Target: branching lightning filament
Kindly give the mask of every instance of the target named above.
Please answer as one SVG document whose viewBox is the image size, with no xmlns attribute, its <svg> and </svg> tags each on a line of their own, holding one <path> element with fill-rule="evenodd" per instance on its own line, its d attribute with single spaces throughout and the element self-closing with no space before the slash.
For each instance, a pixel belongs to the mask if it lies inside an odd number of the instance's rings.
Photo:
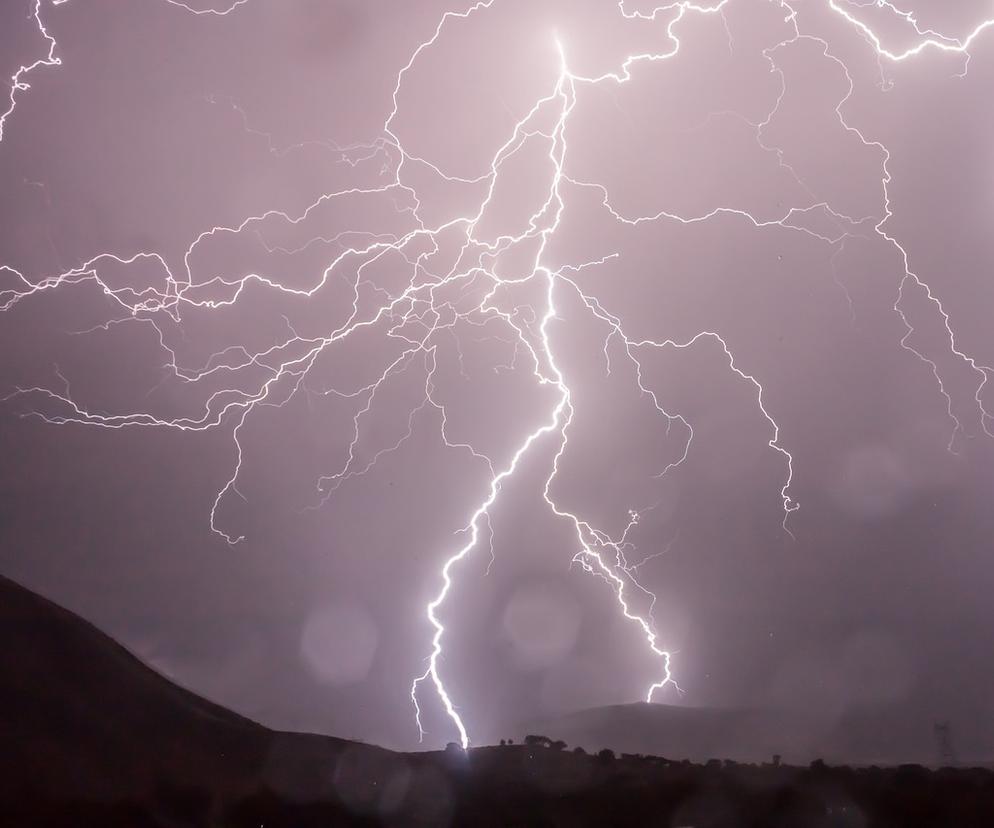
<svg viewBox="0 0 994 828">
<path fill-rule="evenodd" d="M 668 411 L 646 379 L 645 354 L 717 343 L 734 381 L 747 384 L 768 430 L 767 444 L 784 468 L 779 496 L 783 530 L 790 535 L 789 517 L 800 507 L 793 497 L 794 457 L 780 441 L 780 429 L 760 379 L 740 364 L 730 343 L 718 330 L 704 330 L 685 340 L 637 335 L 578 278 L 620 255 L 553 267 L 547 254 L 572 196 L 590 194 L 618 227 L 658 223 L 699 224 L 723 217 L 749 228 L 775 227 L 810 237 L 836 253 L 848 237 L 871 231 L 897 253 L 903 265 L 894 308 L 908 331 L 900 343 L 933 373 L 953 426 L 949 447 L 963 429 L 935 357 L 909 343 L 913 330 L 903 303 L 912 284 L 924 292 L 947 332 L 950 353 L 970 367 L 977 379 L 974 397 L 983 430 L 991 434 L 982 395 L 992 369 L 960 348 L 949 316 L 934 291 L 912 269 L 906 249 L 886 229 L 891 216 L 889 150 L 848 122 L 843 111 L 853 92 L 852 76 L 825 39 L 802 30 L 794 2 L 758 0 L 782 11 L 789 36 L 762 53 L 780 83 L 780 93 L 765 119 L 753 124 L 756 142 L 808 193 L 812 192 L 765 136 L 787 90 L 777 54 L 794 43 L 813 42 L 845 75 L 849 89 L 834 109 L 842 128 L 881 155 L 881 213 L 852 217 L 816 196 L 770 217 L 723 205 L 694 216 L 661 211 L 646 215 L 625 215 L 604 184 L 572 175 L 570 164 L 571 117 L 585 88 L 633 83 L 635 65 L 665 63 L 681 51 L 681 23 L 692 16 L 722 15 L 730 1 L 666 3 L 650 10 L 633 10 L 622 0 L 616 12 L 631 21 L 668 21 L 659 51 L 627 56 L 613 72 L 587 77 L 571 70 L 569 46 L 550 31 L 548 41 L 559 68 L 551 88 L 537 89 L 531 108 L 513 126 L 480 177 L 449 175 L 436 163 L 407 151 L 395 125 L 409 73 L 423 55 L 470 17 L 486 14 L 500 0 L 480 0 L 463 11 L 447 11 L 398 72 L 382 133 L 365 145 L 338 149 L 351 164 L 373 160 L 387 171 L 380 186 L 348 188 L 324 194 L 298 214 L 272 210 L 199 233 L 177 264 L 156 252 L 102 253 L 67 271 L 37 279 L 0 264 L 0 274 L 14 285 L 0 290 L 0 312 L 72 285 L 91 284 L 112 302 L 116 314 L 99 327 L 127 324 L 152 328 L 172 376 L 193 388 L 206 388 L 202 410 L 180 417 L 142 410 L 108 413 L 81 404 L 68 387 L 16 387 L 5 400 L 25 398 L 31 406 L 27 414 L 56 425 L 79 424 L 108 428 L 162 428 L 194 432 L 230 428 L 235 462 L 209 509 L 210 528 L 232 545 L 244 539 L 238 530 L 225 526 L 219 512 L 227 497 L 239 494 L 245 424 L 258 408 L 284 405 L 297 394 L 320 393 L 355 405 L 345 460 L 318 480 L 318 506 L 349 480 L 363 475 L 412 436 L 421 412 L 435 412 L 444 444 L 484 470 L 487 482 L 477 506 L 464 522 L 459 545 L 441 564 L 438 590 L 425 609 L 431 637 L 424 671 L 414 678 L 409 689 L 418 733 L 424 738 L 423 694 L 433 689 L 464 748 L 470 744 L 470 730 L 444 680 L 445 602 L 455 586 L 460 564 L 488 539 L 493 556 L 492 508 L 527 456 L 546 448 L 552 457 L 540 491 L 545 507 L 570 529 L 575 545 L 562 560 L 604 580 L 623 615 L 643 637 L 659 672 L 643 694 L 647 702 L 673 681 L 671 658 L 653 619 L 656 595 L 640 578 L 639 568 L 661 551 L 630 564 L 631 536 L 641 517 L 633 510 L 620 534 L 596 526 L 557 495 L 557 477 L 574 431 L 574 393 L 557 351 L 555 330 L 564 298 L 579 302 L 591 323 L 606 331 L 603 354 L 620 353 L 634 374 L 634 393 L 650 402 L 664 435 L 675 426 L 681 442 L 677 458 L 657 471 L 661 476 L 682 465 L 691 453 L 695 431 L 681 413 Z M 451 434 L 445 401 L 438 388 L 438 360 L 466 324 L 513 347 L 513 365 L 526 364 L 536 387 L 549 393 L 551 402 L 540 421 L 520 435 L 509 459 L 502 460 Z M 268 252 L 283 248 L 266 241 L 268 229 L 306 227 L 327 206 L 352 199 L 389 198 L 406 229 L 378 232 L 356 228 L 309 240 L 338 250 L 310 286 L 288 285 L 260 272 L 200 279 L 194 261 L 202 245 L 223 238 L 256 233 Z M 283 339 L 260 351 L 235 344 L 211 354 L 201 365 L 187 366 L 170 340 L 188 312 L 235 307 L 250 288 L 309 301 L 341 279 L 347 279 L 352 301 L 340 323 L 319 335 L 298 333 L 288 319 Z M 521 232 L 488 239 L 479 229 L 510 161 L 537 144 L 542 147 L 550 174 L 542 183 L 543 201 L 520 222 Z M 889 51 L 852 2 L 825 0 L 823 5 L 860 35 L 881 61 L 900 62 L 932 51 L 968 54 L 994 22 L 988 19 L 958 38 L 923 28 L 914 16 L 883 0 L 876 4 L 914 29 L 916 44 L 902 51 Z M 338 346 L 372 334 L 400 348 L 381 369 L 355 387 L 310 388 L 315 365 Z M 406 414 L 406 429 L 398 439 L 364 460 L 357 448 L 389 381 L 415 368 L 424 371 L 424 395 Z M 478 186 L 482 195 L 471 212 L 443 221 L 428 220 L 412 172 L 418 171 L 448 184 Z M 0 142 L 9 128 L 30 74 L 62 65 L 56 41 L 47 26 L 43 0 L 35 0 L 32 16 L 48 52 L 12 75 L 9 104 L 0 117 Z M 153 268 L 162 281 L 123 287 L 105 274 L 108 270 Z M 530 266 L 513 276 L 502 275 L 495 263 L 508 253 L 526 254 Z M 366 274 L 387 264 L 403 275 L 401 287 L 387 289 Z M 214 10 L 163 0 L 197 16 L 235 14 L 248 0 Z M 811 230 L 803 218 L 816 211 L 829 216 L 837 232 Z M 515 305 L 506 297 L 530 292 L 539 300 Z M 447 262 L 442 253 L 455 239 L 456 254 Z"/>
</svg>

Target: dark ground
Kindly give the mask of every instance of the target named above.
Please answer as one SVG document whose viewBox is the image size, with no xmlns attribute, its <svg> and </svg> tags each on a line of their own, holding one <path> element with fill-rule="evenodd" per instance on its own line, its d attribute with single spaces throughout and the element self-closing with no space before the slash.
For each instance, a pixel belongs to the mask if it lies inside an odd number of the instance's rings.
<svg viewBox="0 0 994 828">
<path fill-rule="evenodd" d="M 4 579 L 0 581 L 0 825 L 120 828 L 211 826 L 243 828 L 313 828 L 344 825 L 507 826 L 653 826 L 707 828 L 868 828 L 872 826 L 921 826 L 929 828 L 991 828 L 994 824 L 994 772 L 981 768 L 928 769 L 914 764 L 888 768 L 829 767 L 817 761 L 807 768 L 714 761 L 698 764 L 655 757 L 592 755 L 557 746 L 523 744 L 419 754 L 401 754 L 329 737 L 274 732 L 209 703 L 164 679 L 86 622 Z"/>
</svg>

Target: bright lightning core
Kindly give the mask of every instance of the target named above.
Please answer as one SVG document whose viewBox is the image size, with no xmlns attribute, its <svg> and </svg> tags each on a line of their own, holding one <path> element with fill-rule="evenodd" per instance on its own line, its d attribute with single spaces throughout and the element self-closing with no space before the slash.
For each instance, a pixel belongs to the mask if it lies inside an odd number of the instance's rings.
<svg viewBox="0 0 994 828">
<path fill-rule="evenodd" d="M 905 266 L 895 310 L 909 330 L 901 344 L 930 367 L 946 400 L 955 435 L 962 430 L 935 358 L 908 344 L 913 329 L 901 303 L 910 282 L 924 289 L 948 332 L 950 351 L 977 373 L 976 401 L 986 431 L 988 415 L 980 398 L 990 370 L 959 349 L 948 315 L 926 283 L 911 270 L 906 251 L 885 229 L 890 213 L 888 150 L 846 121 L 845 106 L 854 89 L 849 70 L 823 37 L 803 31 L 795 5 L 782 0 L 762 0 L 780 12 L 779 40 L 761 53 L 781 88 L 766 117 L 751 124 L 759 151 L 776 155 L 780 169 L 811 192 L 766 133 L 788 91 L 778 56 L 794 44 L 812 44 L 848 78 L 848 88 L 834 110 L 843 129 L 881 155 L 882 212 L 857 217 L 816 196 L 767 216 L 727 205 L 688 215 L 664 211 L 632 216 L 617 207 L 606 185 L 581 178 L 570 169 L 570 130 L 584 90 L 636 83 L 636 67 L 662 73 L 682 47 L 682 25 L 689 19 L 723 15 L 731 0 L 703 4 L 676 2 L 636 11 L 621 1 L 616 12 L 626 20 L 665 23 L 659 48 L 628 56 L 612 71 L 588 77 L 570 66 L 570 45 L 550 31 L 547 44 L 557 55 L 557 71 L 549 88 L 537 89 L 530 109 L 512 124 L 482 175 L 466 178 L 449 173 L 444 163 L 408 151 L 395 126 L 408 74 L 443 36 L 458 38 L 461 22 L 490 12 L 499 0 L 482 0 L 463 11 L 446 12 L 398 73 L 382 134 L 365 146 L 338 148 L 350 165 L 372 160 L 385 170 L 381 184 L 326 193 L 297 215 L 273 209 L 230 226 L 214 226 L 197 235 L 178 264 L 153 251 L 104 252 L 67 271 L 33 281 L 9 266 L 1 269 L 14 285 L 0 292 L 1 310 L 71 285 L 94 284 L 114 303 L 116 314 L 103 325 L 138 324 L 154 329 L 171 374 L 189 386 L 204 388 L 202 410 L 181 417 L 144 410 L 110 413 L 82 404 L 69 387 L 30 386 L 16 389 L 9 398 L 29 398 L 32 414 L 54 424 L 84 424 L 113 429 L 140 427 L 199 431 L 230 427 L 236 459 L 210 510 L 210 527 L 232 545 L 243 539 L 240 531 L 224 527 L 218 513 L 226 498 L 239 495 L 244 426 L 260 408 L 285 405 L 294 395 L 316 393 L 349 401 L 355 408 L 345 461 L 319 479 L 319 500 L 327 500 L 344 481 L 363 475 L 412 435 L 419 412 L 437 411 L 442 441 L 486 470 L 488 481 L 477 507 L 465 520 L 460 544 L 443 559 L 437 592 L 425 609 L 432 635 L 424 672 L 414 678 L 409 691 L 418 730 L 424 736 L 420 705 L 427 688 L 438 696 L 464 748 L 471 733 L 443 679 L 446 624 L 441 611 L 457 582 L 459 564 L 492 534 L 491 511 L 505 485 L 540 444 L 552 450 L 541 493 L 546 508 L 571 529 L 575 545 L 563 559 L 602 579 L 623 615 L 640 631 L 659 669 L 644 698 L 673 682 L 670 653 L 662 646 L 652 613 L 657 597 L 639 578 L 640 563 L 628 560 L 640 514 L 630 510 L 620 532 L 607 531 L 556 498 L 556 479 L 571 437 L 577 403 L 553 332 L 576 322 L 559 316 L 565 300 L 578 305 L 605 334 L 603 350 L 608 372 L 620 355 L 631 372 L 633 394 L 651 403 L 660 431 L 646 440 L 677 434 L 682 444 L 676 459 L 656 470 L 660 476 L 683 464 L 692 451 L 694 428 L 678 411 L 668 411 L 646 379 L 646 355 L 710 343 L 720 348 L 731 375 L 748 386 L 768 427 L 768 445 L 782 463 L 782 528 L 789 534 L 789 517 L 799 506 L 790 493 L 795 459 L 780 440 L 780 429 L 760 379 L 743 367 L 721 332 L 707 330 L 682 340 L 631 335 L 621 315 L 579 279 L 619 257 L 621 251 L 567 265 L 552 265 L 549 249 L 572 199 L 591 195 L 619 227 L 671 223 L 688 225 L 728 219 L 756 229 L 775 227 L 806 236 L 834 251 L 849 238 L 873 232 L 898 252 Z M 543 418 L 521 434 L 507 461 L 451 435 L 438 370 L 439 354 L 460 346 L 457 332 L 463 325 L 512 347 L 512 362 L 498 368 L 525 370 L 550 402 Z M 192 367 L 177 355 L 185 315 L 237 307 L 250 289 L 319 303 L 344 279 L 350 296 L 341 322 L 320 333 L 299 331 L 288 319 L 284 338 L 264 350 L 228 345 Z M 300 286 L 254 271 L 236 274 L 198 271 L 200 249 L 219 239 L 257 234 L 268 251 L 299 252 L 318 242 L 338 247 L 310 284 Z M 389 381 L 420 363 L 425 385 L 397 440 L 364 460 L 358 448 L 372 414 L 380 409 Z M 920 28 L 914 17 L 886 3 L 880 4 L 913 26 L 919 40 L 903 52 L 888 51 L 852 5 L 831 0 L 825 7 L 865 38 L 879 60 L 901 61 L 931 50 L 969 54 L 968 49 L 994 21 L 985 21 L 960 40 Z M 384 366 L 352 386 L 311 388 L 316 367 L 338 349 L 369 334 L 387 339 L 397 350 Z M 514 164 L 538 147 L 542 156 L 541 196 L 517 218 L 516 231 L 490 232 L 488 223 L 501 187 L 514 186 Z M 394 207 L 390 228 L 348 228 L 330 238 L 314 227 L 328 207 L 357 198 L 388 198 Z M 39 0 L 33 14 L 49 53 L 13 75 L 9 107 L 0 117 L 0 140 L 33 71 L 60 66 L 55 40 L 46 29 Z M 427 210 L 423 180 L 475 194 L 465 212 L 439 220 Z M 264 240 L 277 229 L 305 228 L 308 240 L 289 249 Z M 146 274 L 152 266 L 156 279 L 120 284 L 116 275 L 131 268 Z M 813 213 L 828 216 L 828 230 L 807 220 Z M 385 267 L 391 274 L 387 287 L 377 282 L 376 273 Z M 240 0 L 214 15 L 230 14 L 250 0 Z M 195 14 L 203 13 L 186 4 L 165 0 Z"/>
</svg>

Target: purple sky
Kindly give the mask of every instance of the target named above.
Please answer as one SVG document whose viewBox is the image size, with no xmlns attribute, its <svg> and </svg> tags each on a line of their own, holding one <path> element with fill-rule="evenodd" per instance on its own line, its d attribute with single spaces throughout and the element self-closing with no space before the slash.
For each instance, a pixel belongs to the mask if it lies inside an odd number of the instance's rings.
<svg viewBox="0 0 994 828">
<path fill-rule="evenodd" d="M 459 715 L 447 716 L 430 673 L 416 692 L 429 747 L 457 738 L 460 722 L 475 742 L 496 740 L 517 721 L 587 706 L 640 700 L 667 672 L 661 652 L 670 652 L 673 679 L 652 698 L 681 705 L 803 705 L 833 714 L 874 703 L 906 707 L 910 722 L 949 718 L 961 729 L 994 736 L 992 493 L 994 458 L 986 379 L 993 363 L 994 27 L 980 30 L 989 2 L 920 2 L 900 8 L 853 2 L 734 0 L 710 5 L 504 0 L 476 4 L 250 0 L 215 15 L 199 4 L 13 0 L 0 7 L 0 73 L 7 77 L 48 54 L 47 31 L 60 64 L 21 73 L 0 141 L 0 442 L 0 570 L 88 618 L 177 681 L 270 726 L 335 733 L 404 748 L 419 743 L 410 683 L 432 665 Z M 426 606 L 441 594 L 443 564 L 469 544 L 434 615 L 446 630 L 435 662 Z"/>
</svg>

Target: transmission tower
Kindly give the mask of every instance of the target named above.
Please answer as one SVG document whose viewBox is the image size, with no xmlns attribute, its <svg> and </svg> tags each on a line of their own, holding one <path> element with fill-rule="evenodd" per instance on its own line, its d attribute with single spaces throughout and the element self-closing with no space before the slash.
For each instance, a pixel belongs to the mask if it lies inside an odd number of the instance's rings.
<svg viewBox="0 0 994 828">
<path fill-rule="evenodd" d="M 936 741 L 937 754 L 940 766 L 946 767 L 956 764 L 956 756 L 953 748 L 951 726 L 948 721 L 935 722 L 933 729 Z"/>
</svg>

